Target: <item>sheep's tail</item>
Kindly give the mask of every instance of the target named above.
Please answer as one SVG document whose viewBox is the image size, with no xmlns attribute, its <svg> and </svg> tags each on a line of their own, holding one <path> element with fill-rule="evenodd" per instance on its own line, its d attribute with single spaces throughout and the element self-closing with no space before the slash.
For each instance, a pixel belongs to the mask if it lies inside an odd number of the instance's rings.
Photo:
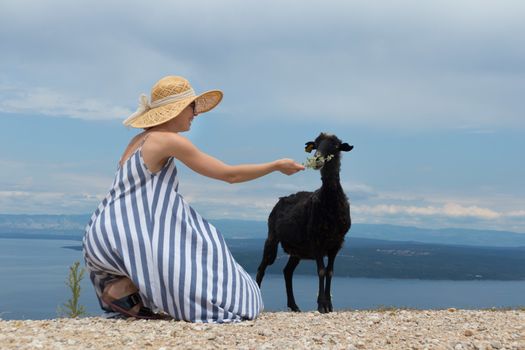
<svg viewBox="0 0 525 350">
<path fill-rule="evenodd" d="M 268 265 L 272 265 L 275 261 L 277 255 L 278 249 L 278 244 L 279 242 L 271 232 L 265 242 L 263 255 L 262 260 L 258 268 L 257 272 L 256 281 L 260 288 L 263 279 L 266 268 Z"/>
<path fill-rule="evenodd" d="M 263 257 L 263 261 L 266 261 L 266 265 L 272 265 L 275 261 L 277 255 L 278 249 L 278 245 L 280 240 L 276 230 L 277 224 L 277 220 L 275 211 L 281 201 L 280 200 L 272 211 L 269 217 L 268 222 L 268 236 L 265 242 Z"/>
<path fill-rule="evenodd" d="M 264 258 L 267 263 L 267 265 L 271 265 L 275 262 L 278 250 L 278 245 L 279 241 L 275 239 L 268 238 L 265 242 L 264 251 L 264 255 L 263 260 Z"/>
</svg>

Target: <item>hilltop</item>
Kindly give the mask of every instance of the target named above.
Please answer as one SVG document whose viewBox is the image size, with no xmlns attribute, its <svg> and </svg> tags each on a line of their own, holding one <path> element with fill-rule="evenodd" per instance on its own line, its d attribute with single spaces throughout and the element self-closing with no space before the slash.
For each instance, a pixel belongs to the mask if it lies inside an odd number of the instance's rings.
<svg viewBox="0 0 525 350">
<path fill-rule="evenodd" d="M 285 312 L 269 313 L 263 312 L 257 320 L 230 324 L 198 324 L 175 321 L 143 321 L 112 320 L 99 318 L 61 319 L 37 321 L 0 321 L 0 343 L 3 349 L 39 348 L 50 349 L 106 349 L 115 348 L 138 349 L 297 349 L 498 349 L 525 349 L 525 310 L 495 311 L 463 310 L 449 309 L 434 311 L 423 310 L 349 311 L 320 314 L 316 312 L 295 313 Z"/>
</svg>

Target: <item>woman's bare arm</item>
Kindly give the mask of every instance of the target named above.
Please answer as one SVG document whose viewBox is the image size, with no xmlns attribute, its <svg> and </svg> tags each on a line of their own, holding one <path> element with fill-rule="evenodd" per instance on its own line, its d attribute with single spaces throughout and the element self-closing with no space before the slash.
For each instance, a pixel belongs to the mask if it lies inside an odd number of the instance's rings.
<svg viewBox="0 0 525 350">
<path fill-rule="evenodd" d="M 186 138 L 177 134 L 172 134 L 167 137 L 163 138 L 163 149 L 167 156 L 173 156 L 182 162 L 187 166 L 199 174 L 212 178 L 221 180 L 230 183 L 237 183 L 252 180 L 263 176 L 275 171 L 279 171 L 287 175 L 291 175 L 301 170 L 305 170 L 303 166 L 290 159 L 280 159 L 272 162 L 256 164 L 229 165 L 201 151 Z"/>
</svg>

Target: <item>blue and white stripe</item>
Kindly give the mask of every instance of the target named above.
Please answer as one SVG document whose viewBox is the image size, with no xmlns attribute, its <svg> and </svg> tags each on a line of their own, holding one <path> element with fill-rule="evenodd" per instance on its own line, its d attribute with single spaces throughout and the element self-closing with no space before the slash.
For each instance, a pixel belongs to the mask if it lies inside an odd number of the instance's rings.
<svg viewBox="0 0 525 350">
<path fill-rule="evenodd" d="M 174 159 L 170 158 L 163 168 L 157 173 L 149 172 L 142 157 L 142 144 L 123 165 L 118 167 L 111 189 L 93 214 L 87 226 L 83 243 L 86 265 L 99 299 L 107 282 L 122 276 L 128 276 L 139 289 L 146 306 L 158 311 L 164 311 L 176 319 L 194 322 L 229 322 L 256 318 L 263 308 L 261 293 L 255 282 L 233 258 L 220 232 L 189 206 L 178 192 L 178 179 Z M 108 308 L 101 302 L 103 308 Z"/>
</svg>

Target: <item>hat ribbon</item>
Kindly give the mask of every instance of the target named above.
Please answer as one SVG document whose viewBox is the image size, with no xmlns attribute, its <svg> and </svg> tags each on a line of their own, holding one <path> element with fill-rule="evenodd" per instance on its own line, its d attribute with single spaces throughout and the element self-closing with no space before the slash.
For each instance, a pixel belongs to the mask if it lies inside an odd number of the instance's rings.
<svg viewBox="0 0 525 350">
<path fill-rule="evenodd" d="M 147 96 L 144 94 L 139 95 L 139 105 L 136 111 L 127 118 L 123 123 L 126 125 L 128 125 L 138 117 L 145 113 L 151 109 L 163 106 L 169 104 L 191 97 L 195 96 L 195 91 L 191 88 L 179 94 L 170 95 L 150 103 Z"/>
</svg>

